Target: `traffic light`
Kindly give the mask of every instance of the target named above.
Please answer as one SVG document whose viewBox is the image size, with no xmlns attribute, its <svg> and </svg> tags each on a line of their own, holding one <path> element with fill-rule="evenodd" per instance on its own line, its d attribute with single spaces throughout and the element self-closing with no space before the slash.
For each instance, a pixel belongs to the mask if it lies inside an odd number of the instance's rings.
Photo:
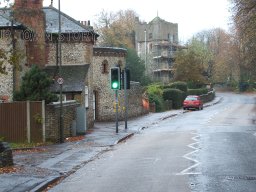
<svg viewBox="0 0 256 192">
<path fill-rule="evenodd" d="M 130 89 L 130 70 L 126 68 L 122 71 L 122 89 L 125 89 L 125 81 L 126 83 L 126 89 Z M 126 82 L 125 80 L 126 77 Z"/>
<path fill-rule="evenodd" d="M 115 67 L 111 68 L 111 78 L 110 76 L 111 80 L 111 89 L 117 90 L 120 89 L 120 68 L 118 67 Z"/>
<path fill-rule="evenodd" d="M 126 78 L 126 89 L 130 89 L 130 70 L 126 68 L 125 70 Z"/>
</svg>

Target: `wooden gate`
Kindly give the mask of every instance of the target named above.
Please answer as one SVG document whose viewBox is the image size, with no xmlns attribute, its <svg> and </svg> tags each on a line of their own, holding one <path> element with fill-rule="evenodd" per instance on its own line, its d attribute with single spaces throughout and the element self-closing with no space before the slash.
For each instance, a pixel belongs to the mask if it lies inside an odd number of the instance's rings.
<svg viewBox="0 0 256 192">
<path fill-rule="evenodd" d="M 43 110 L 44 102 L 24 101 L 25 102 L 2 103 L 0 103 L 0 138 L 4 138 L 4 141 L 11 142 L 44 142 L 44 128 L 43 130 L 44 122 L 44 114 Z"/>
</svg>

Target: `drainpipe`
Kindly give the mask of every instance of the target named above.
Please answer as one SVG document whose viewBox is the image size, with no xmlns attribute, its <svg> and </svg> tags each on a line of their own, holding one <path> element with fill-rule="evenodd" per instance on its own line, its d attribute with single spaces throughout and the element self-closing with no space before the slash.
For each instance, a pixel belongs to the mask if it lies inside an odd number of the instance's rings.
<svg viewBox="0 0 256 192">
<path fill-rule="evenodd" d="M 14 23 L 13 19 L 12 17 L 11 24 L 11 33 L 12 49 L 12 54 L 15 54 L 16 47 L 14 35 L 14 28 L 13 30 L 14 25 L 13 27 Z M 16 67 L 17 66 L 13 65 L 13 94 L 16 90 L 17 86 L 16 85 L 16 81 L 17 83 L 16 78 L 17 74 Z M 12 99 L 13 101 L 13 98 Z"/>
<path fill-rule="evenodd" d="M 147 31 L 145 28 L 144 32 L 145 40 L 145 74 L 147 74 L 147 45 L 146 41 Z"/>
</svg>

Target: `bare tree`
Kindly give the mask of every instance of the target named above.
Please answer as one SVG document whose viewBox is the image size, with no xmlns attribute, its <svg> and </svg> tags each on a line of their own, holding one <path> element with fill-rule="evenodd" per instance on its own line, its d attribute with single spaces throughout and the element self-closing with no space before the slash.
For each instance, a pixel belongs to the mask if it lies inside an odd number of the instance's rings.
<svg viewBox="0 0 256 192">
<path fill-rule="evenodd" d="M 99 33 L 100 37 L 98 43 L 102 46 L 116 46 L 123 47 L 134 48 L 134 35 L 135 23 L 135 19 L 138 15 L 132 10 L 124 10 L 126 11 L 121 10 L 115 13 L 111 12 L 107 12 L 103 10 L 99 15 L 98 17 L 98 21 L 95 26 L 95 30 Z"/>
<path fill-rule="evenodd" d="M 239 69 L 238 64 L 240 61 L 239 44 L 237 40 L 233 34 L 228 33 L 222 29 L 218 28 L 200 32 L 196 36 L 196 38 L 207 46 L 207 49 L 211 52 L 212 56 L 211 60 L 208 61 L 208 67 L 207 71 L 210 78 L 212 82 L 225 83 L 233 81 L 238 82 L 239 80 Z"/>
</svg>

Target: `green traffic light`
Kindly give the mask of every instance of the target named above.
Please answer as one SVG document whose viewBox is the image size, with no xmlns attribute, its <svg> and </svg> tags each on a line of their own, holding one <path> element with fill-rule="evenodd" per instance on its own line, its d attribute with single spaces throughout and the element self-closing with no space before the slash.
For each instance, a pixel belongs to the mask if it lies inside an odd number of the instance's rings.
<svg viewBox="0 0 256 192">
<path fill-rule="evenodd" d="M 112 87 L 113 89 L 117 89 L 119 84 L 117 83 L 119 82 L 112 82 Z"/>
</svg>

